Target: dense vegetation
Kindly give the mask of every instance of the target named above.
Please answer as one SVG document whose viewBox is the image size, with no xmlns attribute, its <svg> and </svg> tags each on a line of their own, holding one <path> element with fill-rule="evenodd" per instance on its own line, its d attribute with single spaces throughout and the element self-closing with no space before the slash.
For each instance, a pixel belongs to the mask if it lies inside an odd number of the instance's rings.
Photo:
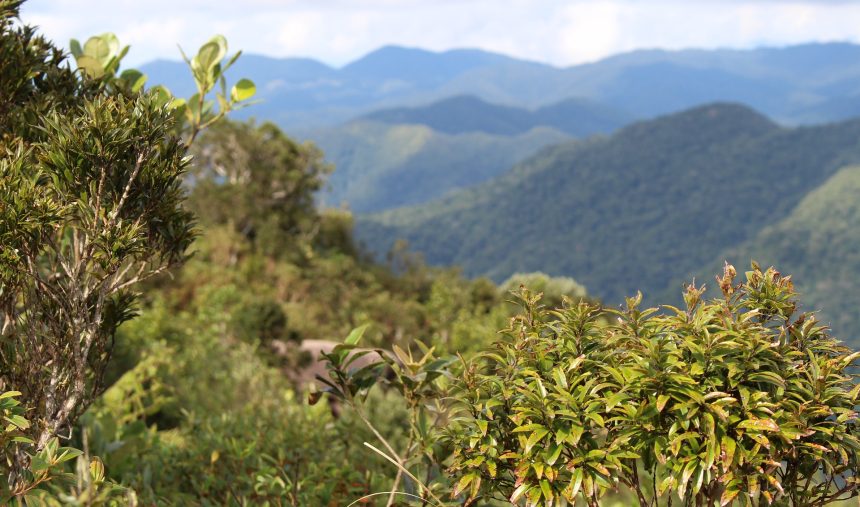
<svg viewBox="0 0 860 507">
<path fill-rule="evenodd" d="M 230 505 L 546 505 L 721 505 L 814 507 L 857 496 L 860 447 L 856 434 L 859 389 L 853 375 L 859 355 L 841 346 L 811 314 L 800 314 L 791 278 L 754 264 L 741 281 L 728 263 L 717 282 L 722 296 L 706 301 L 703 287 L 687 286 L 682 307 L 640 309 L 641 295 L 627 299 L 626 309 L 603 308 L 575 279 L 536 272 L 516 272 L 499 287 L 485 278 L 468 280 L 452 268 L 431 268 L 396 243 L 380 264 L 354 244 L 351 215 L 341 210 L 320 211 L 313 200 L 331 170 L 315 146 L 297 143 L 272 124 L 234 123 L 223 118 L 255 93 L 255 84 L 243 78 L 227 91 L 225 72 L 240 54 L 228 59 L 226 39 L 214 36 L 187 60 L 197 92 L 184 100 L 157 86 L 145 90 L 146 75 L 119 67 L 126 50 L 112 33 L 72 42 L 73 70 L 62 53 L 17 19 L 20 0 L 0 0 L 0 418 L 0 503 L 21 506 Z M 821 188 L 853 189 L 854 171 L 849 169 Z"/>
<path fill-rule="evenodd" d="M 717 256 L 745 243 L 792 214 L 801 201 L 845 165 L 859 157 L 860 122 L 854 121 L 814 127 L 782 128 L 741 105 L 717 104 L 630 126 L 607 139 L 570 143 L 548 148 L 491 181 L 425 205 L 360 218 L 358 232 L 362 241 L 382 249 L 400 237 L 433 264 L 460 264 L 468 275 L 487 275 L 497 280 L 517 271 L 545 270 L 549 273 L 572 275 L 604 301 L 615 303 L 640 288 L 648 301 L 677 299 L 677 287 L 694 276 L 713 271 Z M 842 219 L 830 214 L 813 223 L 816 228 L 844 227 Z M 846 260 L 851 244 L 829 243 L 827 247 Z M 803 263 L 819 273 L 826 268 L 813 256 L 803 256 Z M 843 290 L 838 297 L 857 302 L 854 291 Z M 800 279 L 802 289 L 815 281 Z M 841 332 L 856 332 L 857 328 L 837 328 Z M 825 317 L 835 320 L 837 312 Z"/>
<path fill-rule="evenodd" d="M 507 170 L 511 161 L 525 158 L 544 146 L 570 140 L 564 133 L 548 128 L 537 128 L 515 136 L 495 135 L 478 132 L 455 134 L 443 134 L 423 125 L 390 125 L 367 121 L 354 121 L 338 127 L 318 131 L 309 135 L 324 151 L 327 160 L 337 167 L 321 197 L 323 204 L 335 207 L 345 205 L 357 212 L 369 212 L 425 202 L 441 196 L 450 191 L 483 182 Z"/>
</svg>

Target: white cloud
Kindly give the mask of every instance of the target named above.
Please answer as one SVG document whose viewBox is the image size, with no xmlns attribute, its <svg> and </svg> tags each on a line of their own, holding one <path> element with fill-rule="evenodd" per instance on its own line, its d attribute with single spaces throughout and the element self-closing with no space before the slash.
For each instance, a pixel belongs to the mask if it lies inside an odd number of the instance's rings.
<svg viewBox="0 0 860 507">
<path fill-rule="evenodd" d="M 123 42 L 133 44 L 127 62 L 132 65 L 156 58 L 178 58 L 176 43 L 192 51 L 214 33 L 225 33 L 233 48 L 276 56 L 311 56 L 332 64 L 343 64 L 387 43 L 441 50 L 459 47 L 475 47 L 560 65 L 591 61 L 619 52 L 640 48 L 744 47 L 838 40 L 860 41 L 860 5 L 846 0 L 767 0 L 761 1 L 715 0 L 479 0 L 227 0 L 31 0 L 23 6 L 24 21 L 40 25 L 46 35 L 63 45 L 72 37 L 81 38 L 108 30 L 116 32 Z"/>
</svg>

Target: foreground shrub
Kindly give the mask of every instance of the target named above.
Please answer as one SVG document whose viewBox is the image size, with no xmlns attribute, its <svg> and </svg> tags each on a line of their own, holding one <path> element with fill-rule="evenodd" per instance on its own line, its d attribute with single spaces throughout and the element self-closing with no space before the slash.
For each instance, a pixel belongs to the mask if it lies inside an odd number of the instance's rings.
<svg viewBox="0 0 860 507">
<path fill-rule="evenodd" d="M 675 501 L 683 505 L 822 505 L 857 495 L 858 448 L 856 404 L 859 391 L 849 370 L 858 355 L 839 345 L 810 314 L 798 314 L 791 280 L 771 268 L 763 272 L 755 263 L 742 284 L 734 284 L 735 270 L 729 265 L 718 281 L 724 297 L 703 302 L 703 288 L 687 287 L 684 308 L 639 309 L 640 297 L 628 299 L 626 309 L 616 312 L 617 322 L 599 326 L 596 308 L 583 303 L 548 312 L 538 305 L 540 296 L 525 291 L 520 294 L 526 312 L 514 319 L 495 349 L 468 365 L 461 378 L 458 423 L 447 431 L 456 453 L 449 469 L 457 478 L 454 496 L 464 492 L 470 500 L 500 498 L 527 505 L 564 505 L 579 500 L 595 507 L 608 492 L 628 490 L 642 507 Z"/>
</svg>

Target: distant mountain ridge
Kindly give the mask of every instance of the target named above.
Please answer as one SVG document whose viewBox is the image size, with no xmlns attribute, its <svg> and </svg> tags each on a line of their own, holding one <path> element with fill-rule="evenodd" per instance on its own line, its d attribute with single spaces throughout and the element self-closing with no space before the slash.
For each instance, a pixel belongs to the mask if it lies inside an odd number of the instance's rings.
<svg viewBox="0 0 860 507">
<path fill-rule="evenodd" d="M 763 232 L 791 217 L 811 191 L 823 185 L 843 167 L 860 161 L 860 120 L 809 127 L 784 128 L 745 106 L 724 103 L 708 105 L 625 127 L 610 137 L 550 146 L 489 181 L 423 205 L 359 217 L 356 230 L 361 241 L 382 253 L 398 238 L 406 239 L 411 249 L 422 254 L 432 264 L 461 266 L 468 275 L 488 275 L 499 281 L 514 273 L 540 270 L 555 275 L 571 276 L 611 305 L 641 289 L 652 303 L 679 296 L 681 283 L 708 274 L 718 255 L 740 253 L 730 259 L 742 267 L 749 261 L 742 253 L 764 251 L 755 238 L 773 238 Z M 860 245 L 860 227 L 855 222 L 845 234 L 855 234 L 855 242 L 828 245 L 836 250 Z M 797 268 L 798 259 L 770 253 L 762 262 L 791 258 Z M 841 294 L 860 304 L 860 290 Z M 830 258 L 845 258 L 848 252 L 841 250 Z M 815 220 L 804 220 L 807 230 L 815 226 Z M 860 202 L 860 196 L 852 195 L 853 203 Z M 814 266 L 815 258 L 802 260 Z"/>
<path fill-rule="evenodd" d="M 448 134 L 459 134 L 469 132 L 483 132 L 496 135 L 519 135 L 538 127 L 549 127 L 579 137 L 585 137 L 598 133 L 608 133 L 634 120 L 632 116 L 612 108 L 583 99 L 571 99 L 532 110 L 489 103 L 471 95 L 459 95 L 424 106 L 383 109 L 364 115 L 359 119 L 391 124 L 420 124 Z"/>
<path fill-rule="evenodd" d="M 439 53 L 411 48 L 387 46 L 341 68 L 333 68 L 311 59 L 288 58 L 280 59 L 247 54 L 238 61 L 231 75 L 250 77 L 256 81 L 263 104 L 244 110 L 242 114 L 275 121 L 289 130 L 331 126 L 382 108 L 412 107 L 455 96 L 472 95 L 489 102 L 532 109 L 572 98 L 585 99 L 640 119 L 669 113 L 711 101 L 741 101 L 781 122 L 802 123 L 840 120 L 852 114 L 860 100 L 860 46 L 840 42 L 744 50 L 633 51 L 588 64 L 562 68 L 479 50 L 453 50 Z M 184 95 L 192 92 L 184 63 L 160 60 L 141 66 L 153 83 L 162 83 Z"/>
</svg>

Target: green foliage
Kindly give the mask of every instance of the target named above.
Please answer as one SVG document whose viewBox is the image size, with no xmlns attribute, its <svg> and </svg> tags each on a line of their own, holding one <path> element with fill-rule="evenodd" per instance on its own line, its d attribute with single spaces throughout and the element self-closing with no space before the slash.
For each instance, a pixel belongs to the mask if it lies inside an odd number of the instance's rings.
<svg viewBox="0 0 860 507">
<path fill-rule="evenodd" d="M 242 77 L 227 93 L 225 72 L 240 58 L 241 51 L 233 55 L 227 62 L 223 62 L 227 52 L 227 40 L 221 35 L 216 35 L 202 46 L 191 60 L 182 51 L 182 55 L 189 67 L 198 92 L 188 99 L 177 98 L 163 85 L 157 85 L 152 88 L 159 104 L 176 111 L 177 118 L 181 121 L 178 131 L 187 131 L 189 145 L 193 142 L 199 133 L 214 124 L 231 111 L 250 104 L 246 102 L 256 94 L 256 85 L 250 80 Z M 70 50 L 78 68 L 85 76 L 104 85 L 133 93 L 140 92 L 147 80 L 147 75 L 135 69 L 127 69 L 117 75 L 121 61 L 129 51 L 129 46 L 121 46 L 115 34 L 109 32 L 88 38 L 83 47 L 77 39 L 70 40 Z M 216 92 L 218 111 L 214 112 L 214 103 L 207 98 L 216 85 L 220 85 L 220 91 Z"/>
<path fill-rule="evenodd" d="M 322 187 L 324 176 L 331 171 L 331 167 L 323 163 L 322 155 L 312 144 L 301 145 L 289 138 L 272 124 L 259 125 L 224 122 L 207 132 L 195 150 L 194 186 L 189 199 L 189 205 L 197 214 L 204 226 L 229 225 L 248 240 L 255 248 L 267 255 L 303 255 L 318 227 L 319 220 L 314 201 L 314 193 Z"/>
<path fill-rule="evenodd" d="M 33 432 L 40 449 L 57 430 L 82 412 L 99 390 L 116 327 L 132 316 L 133 294 L 128 291 L 134 284 L 182 261 L 193 236 L 190 216 L 182 207 L 181 177 L 186 168 L 185 145 L 169 134 L 175 126 L 171 115 L 157 105 L 149 95 L 130 96 L 104 91 L 95 96 L 78 98 L 79 103 L 40 113 L 37 133 L 25 128 L 6 133 L 4 158 L 0 159 L 0 196 L 5 205 L 0 210 L 0 236 L 3 246 L 0 268 L 0 304 L 3 314 L 3 381 L 23 392 L 26 400 L 40 410 Z M 29 100 L 8 104 L 11 120 L 33 105 Z M 46 92 L 78 95 L 78 91 L 63 89 Z M 18 39 L 18 34 L 4 30 L 2 38 Z"/>
<path fill-rule="evenodd" d="M 110 33 L 70 43 L 79 71 L 70 70 L 61 51 L 16 20 L 21 1 L 0 0 L 0 203 L 0 383 L 22 394 L 31 423 L 23 426 L 15 416 L 16 444 L 3 452 L 10 456 L 3 465 L 9 495 L 24 503 L 45 483 L 53 490 L 29 503 L 92 505 L 111 501 L 113 487 L 100 488 L 106 480 L 100 462 L 81 463 L 71 489 L 57 486 L 52 472 L 81 452 L 57 446 L 57 436 L 74 423 L 102 392 L 118 326 L 134 317 L 136 296 L 132 291 L 139 283 L 183 262 L 194 236 L 192 215 L 181 206 L 186 195 L 181 182 L 188 165 L 187 144 L 174 135 L 182 129 L 161 94 L 140 92 L 146 77 L 135 70 L 116 75 L 127 49 Z M 253 95 L 253 84 L 243 80 L 218 115 L 199 116 L 191 126 L 190 138 L 222 116 L 235 102 Z M 220 63 L 211 65 L 207 75 L 224 82 Z"/>
<path fill-rule="evenodd" d="M 468 365 L 458 386 L 461 405 L 457 422 L 447 432 L 455 450 L 450 470 L 458 481 L 453 494 L 464 492 L 471 498 L 503 497 L 516 504 L 543 505 L 572 503 L 578 499 L 596 507 L 607 492 L 624 488 L 634 494 L 643 507 L 672 499 L 684 505 L 822 505 L 857 495 L 856 475 L 860 465 L 856 407 L 859 391 L 850 372 L 859 354 L 840 346 L 810 314 L 797 315 L 792 282 L 771 268 L 763 272 L 755 263 L 743 283 L 734 284 L 735 269 L 727 265 L 720 282 L 724 298 L 703 302 L 702 290 L 691 285 L 683 295 L 687 306 L 664 313 L 639 307 L 641 296 L 627 299 L 627 308 L 616 312 L 619 321 L 609 326 L 599 325 L 597 308 L 583 302 L 550 312 L 538 307 L 539 297 L 527 291 L 521 293 L 524 309 L 494 349 Z"/>
<path fill-rule="evenodd" d="M 24 408 L 17 399 L 22 393 L 15 391 L 7 391 L 0 394 L 0 417 L 4 423 L 0 430 L 0 447 L 7 465 L 20 460 L 20 476 L 14 484 L 5 483 L 0 486 L 0 498 L 4 505 L 86 505 L 90 506 L 113 505 L 134 505 L 134 497 L 129 495 L 124 488 L 106 480 L 102 462 L 97 458 L 90 459 L 80 450 L 69 447 L 60 447 L 58 438 L 50 439 L 42 449 L 35 449 L 35 442 L 23 435 L 32 424 L 26 419 Z M 75 473 L 69 473 L 68 466 L 74 461 L 77 465 Z"/>
<path fill-rule="evenodd" d="M 286 338 L 287 318 L 280 304 L 270 299 L 258 299 L 247 303 L 240 307 L 233 316 L 232 322 L 236 335 L 244 340 L 252 342 L 257 341 L 267 344 L 275 340 Z"/>
<path fill-rule="evenodd" d="M 533 292 L 542 294 L 542 300 L 545 305 L 554 308 L 560 307 L 565 297 L 575 300 L 581 300 L 587 296 L 586 289 L 571 277 L 551 277 L 541 272 L 532 273 L 516 273 L 500 284 L 500 288 L 507 293 L 516 292 L 523 286 Z"/>
<path fill-rule="evenodd" d="M 394 354 L 388 355 L 379 350 L 375 351 L 358 349 L 358 344 L 366 330 L 366 325 L 353 330 L 346 339 L 329 353 L 323 354 L 329 377 L 318 376 L 318 380 L 327 386 L 323 392 L 311 392 L 310 401 L 315 404 L 324 392 L 348 405 L 373 434 L 376 440 L 385 450 L 381 450 L 366 442 L 366 446 L 396 466 L 397 473 L 388 493 L 389 506 L 398 495 L 420 500 L 422 504 L 444 505 L 440 497 L 447 488 L 447 483 L 440 475 L 440 465 L 448 451 L 436 438 L 432 430 L 445 420 L 446 412 L 444 402 L 446 381 L 450 374 L 448 368 L 454 358 L 436 358 L 433 349 L 419 343 L 420 355 L 413 355 L 412 350 L 405 351 L 394 344 Z M 364 403 L 372 387 L 382 379 L 381 375 L 387 366 L 392 374 L 384 383 L 402 395 L 409 415 L 408 440 L 401 453 L 377 430 L 371 419 L 366 416 Z M 381 359 L 356 368 L 358 359 L 375 352 Z M 415 493 L 399 491 L 400 482 L 405 476 L 416 489 Z M 383 492 L 376 492 L 355 501 L 366 499 Z M 419 476 L 427 477 L 423 482 Z"/>
<path fill-rule="evenodd" d="M 229 327 L 231 308 L 241 308 L 242 295 L 234 286 L 210 290 L 190 311 L 177 314 L 158 302 L 121 330 L 120 340 L 139 349 L 136 364 L 116 381 L 82 419 L 80 432 L 91 450 L 101 456 L 110 477 L 133 489 L 143 504 L 174 505 L 266 505 L 338 505 L 379 488 L 394 475 L 379 460 L 367 455 L 359 443 L 370 438 L 369 431 L 351 416 L 335 419 L 327 406 L 310 407 L 298 400 L 284 373 L 269 365 L 266 350 L 235 339 Z M 403 423 L 402 401 L 376 393 L 371 396 L 373 407 L 369 413 L 388 437 L 399 443 L 399 428 Z M 180 324 L 167 327 L 157 324 L 171 318 Z"/>
<path fill-rule="evenodd" d="M 301 216 L 305 224 L 319 224 L 318 229 L 288 228 L 272 231 L 271 237 L 298 255 L 260 246 L 259 235 L 245 235 L 233 225 L 244 217 L 267 218 L 273 202 L 256 196 L 273 184 L 240 178 L 229 188 L 245 195 L 240 202 L 233 193 L 216 191 L 225 182 L 196 180 L 192 204 L 199 207 L 203 232 L 195 244 L 196 255 L 170 278 L 152 279 L 140 316 L 118 329 L 114 366 L 106 375 L 113 384 L 81 420 L 78 434 L 86 436 L 90 450 L 102 457 L 111 478 L 133 489 L 143 503 L 172 504 L 195 502 L 306 505 L 345 505 L 362 496 L 389 490 L 398 473 L 386 459 L 360 444 L 377 438 L 362 416 L 393 448 L 413 454 L 414 464 L 432 472 L 433 480 L 445 484 L 440 467 L 418 451 L 433 447 L 434 460 L 445 452 L 430 437 L 436 415 L 412 419 L 412 411 L 430 391 L 422 379 L 418 392 L 398 387 L 397 380 L 362 394 L 362 412 L 302 404 L 298 394 L 308 386 L 292 382 L 310 371 L 324 372 L 307 344 L 324 343 L 359 324 L 366 324 L 365 341 L 388 348 L 449 337 L 446 350 L 457 345 L 454 329 L 469 331 L 469 347 L 481 349 L 508 315 L 497 286 L 486 280 L 468 281 L 452 270 L 429 270 L 416 258 L 394 251 L 390 266 L 375 265 L 363 257 L 351 238 L 351 217 L 343 211 L 316 212 L 311 196 L 322 180 L 317 166 L 300 162 L 307 156 L 279 132 L 248 125 L 227 125 L 199 138 L 196 147 L 201 153 L 229 155 L 221 140 L 230 138 L 236 154 L 259 154 L 253 178 L 296 182 L 295 193 L 279 204 L 284 216 Z M 421 376 L 421 371 L 403 371 L 403 378 Z M 414 491 L 415 483 L 405 477 L 400 483 Z M 373 377 L 384 370 L 381 364 L 373 369 Z"/>
<path fill-rule="evenodd" d="M 90 37 L 83 46 L 75 39 L 70 40 L 70 50 L 76 62 L 78 68 L 82 70 L 88 78 L 110 82 L 116 82 L 121 86 L 133 92 L 139 92 L 146 80 L 146 76 L 138 71 L 131 69 L 125 70 L 118 78 L 116 74 L 122 60 L 129 50 L 129 46 L 121 47 L 118 39 L 114 33 L 105 33 L 97 36 Z"/>
<path fill-rule="evenodd" d="M 167 88 L 161 86 L 159 91 L 164 100 L 169 100 L 183 117 L 190 132 L 190 141 L 194 140 L 200 132 L 213 125 L 231 111 L 248 104 L 243 102 L 254 96 L 256 88 L 253 82 L 245 77 L 241 79 L 227 91 L 225 72 L 240 58 L 241 51 L 236 52 L 225 64 L 223 60 L 227 56 L 228 46 L 225 36 L 216 35 L 200 47 L 196 55 L 189 59 L 180 48 L 183 58 L 190 69 L 198 91 L 186 100 L 168 99 L 172 96 Z M 214 109 L 214 102 L 207 98 L 209 94 L 217 85 L 220 89 L 215 94 L 218 106 L 217 113 Z"/>
</svg>

